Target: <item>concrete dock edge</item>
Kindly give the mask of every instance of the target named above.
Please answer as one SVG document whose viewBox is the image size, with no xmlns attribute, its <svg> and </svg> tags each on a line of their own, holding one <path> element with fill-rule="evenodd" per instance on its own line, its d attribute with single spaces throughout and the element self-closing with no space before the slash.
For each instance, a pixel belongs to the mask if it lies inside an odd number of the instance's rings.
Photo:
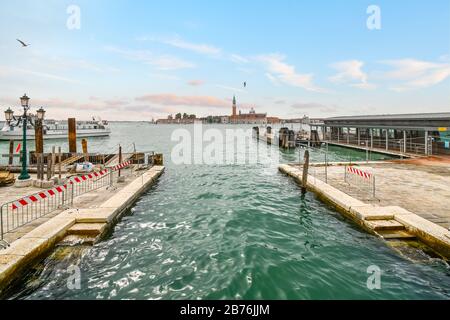
<svg viewBox="0 0 450 320">
<path fill-rule="evenodd" d="M 373 234 L 378 235 L 373 228 L 373 221 L 389 219 L 395 220 L 404 226 L 407 231 L 415 236 L 421 241 L 433 249 L 445 259 L 450 259 L 450 231 L 398 206 L 391 206 L 383 207 L 365 203 L 352 197 L 315 177 L 308 175 L 307 189 L 315 193 L 320 200 L 335 207 L 339 212 L 348 217 L 361 226 L 367 231 Z M 279 171 L 295 179 L 300 184 L 302 180 L 302 172 L 296 168 L 288 164 L 283 164 L 278 167 Z"/>
<path fill-rule="evenodd" d="M 100 232 L 100 239 L 118 221 L 123 213 L 132 206 L 137 199 L 156 181 L 165 170 L 165 166 L 155 166 L 136 178 L 106 201 L 96 208 L 78 209 L 74 208 L 68 209 L 62 212 L 41 225 L 14 242 L 6 249 L 0 251 L 0 295 L 15 280 L 26 270 L 28 266 L 44 256 L 55 247 L 54 246 L 66 236 L 69 230 L 78 224 L 87 224 L 85 223 L 97 224 Z M 106 227 L 101 225 L 106 224 Z"/>
</svg>

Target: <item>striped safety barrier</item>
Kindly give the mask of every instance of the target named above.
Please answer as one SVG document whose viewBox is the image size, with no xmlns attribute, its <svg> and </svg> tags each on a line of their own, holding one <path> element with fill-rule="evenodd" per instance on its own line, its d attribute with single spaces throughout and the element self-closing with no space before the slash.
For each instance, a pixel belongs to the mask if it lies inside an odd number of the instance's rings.
<svg viewBox="0 0 450 320">
<path fill-rule="evenodd" d="M 54 188 L 31 195 L 15 201 L 12 204 L 12 209 L 15 210 L 20 207 L 24 207 L 31 204 L 41 200 L 55 196 L 61 193 L 67 189 L 67 184 L 74 184 L 83 182 L 91 179 L 96 178 L 103 176 L 109 172 L 106 169 L 99 172 L 95 172 L 91 173 L 81 176 L 77 176 L 70 179 L 66 185 L 58 186 Z"/>
<path fill-rule="evenodd" d="M 116 170 L 122 169 L 130 165 L 131 165 L 131 161 L 126 161 L 122 163 L 115 166 L 111 168 L 114 171 L 118 171 Z"/>
<path fill-rule="evenodd" d="M 91 179 L 95 177 L 100 177 L 108 173 L 108 169 L 107 171 L 106 169 L 99 172 L 95 172 L 91 173 L 81 176 L 77 176 L 69 180 L 69 183 L 72 184 L 75 182 L 78 183 Z"/>
<path fill-rule="evenodd" d="M 372 175 L 372 174 L 356 168 L 352 166 L 348 166 L 347 168 L 347 172 L 354 174 L 366 179 L 371 179 Z"/>
<path fill-rule="evenodd" d="M 67 185 L 62 185 L 36 194 L 25 197 L 16 201 L 12 203 L 12 209 L 14 210 L 19 208 L 20 207 L 24 207 L 31 204 L 43 199 L 49 198 L 61 193 L 65 190 L 67 189 Z"/>
</svg>

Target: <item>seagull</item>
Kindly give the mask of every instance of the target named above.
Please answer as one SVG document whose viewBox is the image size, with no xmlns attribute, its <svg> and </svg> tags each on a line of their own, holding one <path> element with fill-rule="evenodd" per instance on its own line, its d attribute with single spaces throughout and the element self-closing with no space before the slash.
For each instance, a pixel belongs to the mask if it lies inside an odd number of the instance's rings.
<svg viewBox="0 0 450 320">
<path fill-rule="evenodd" d="M 245 81 L 244 84 L 243 82 L 244 88 L 245 88 L 247 84 L 246 83 Z"/>
<path fill-rule="evenodd" d="M 26 47 L 29 45 L 25 43 L 24 42 L 18 39 L 15 39 L 22 44 L 22 47 Z"/>
</svg>

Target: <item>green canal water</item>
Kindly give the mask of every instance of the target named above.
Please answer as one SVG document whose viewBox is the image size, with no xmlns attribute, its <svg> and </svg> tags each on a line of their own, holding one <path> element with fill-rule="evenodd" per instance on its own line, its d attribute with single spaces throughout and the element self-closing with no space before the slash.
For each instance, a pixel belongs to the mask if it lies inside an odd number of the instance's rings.
<svg viewBox="0 0 450 320">
<path fill-rule="evenodd" d="M 179 127 L 153 125 L 142 123 L 112 123 L 112 137 L 89 140 L 89 145 L 102 151 L 135 142 L 137 150 L 156 150 L 164 153 L 166 170 L 157 183 L 143 195 L 103 241 L 90 248 L 60 248 L 33 268 L 19 285 L 9 294 L 9 298 L 32 299 L 426 299 L 450 299 L 450 268 L 446 263 L 419 250 L 411 249 L 407 259 L 377 238 L 368 234 L 319 201 L 310 193 L 301 198 L 299 186 L 291 179 L 279 173 L 276 161 L 263 164 L 231 165 L 174 165 L 169 157 L 176 142 L 170 142 L 171 132 Z M 67 289 L 68 267 L 75 264 L 81 269 L 81 289 Z M 367 284 L 369 266 L 378 266 L 381 271 L 381 289 L 369 290 Z M 298 153 L 278 151 L 280 163 L 298 160 Z M 348 157 L 348 149 L 333 148 L 332 152 L 338 157 Z M 352 152 L 352 158 L 365 159 L 365 153 Z M 2 144 L 3 151 L 8 147 Z"/>
</svg>

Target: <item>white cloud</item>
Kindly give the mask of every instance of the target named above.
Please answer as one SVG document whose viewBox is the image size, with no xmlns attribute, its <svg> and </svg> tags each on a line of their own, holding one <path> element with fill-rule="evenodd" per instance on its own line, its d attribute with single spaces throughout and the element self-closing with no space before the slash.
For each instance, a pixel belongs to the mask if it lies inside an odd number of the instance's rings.
<svg viewBox="0 0 450 320">
<path fill-rule="evenodd" d="M 291 86 L 298 87 L 302 88 L 309 91 L 324 92 L 325 90 L 314 85 L 313 80 L 313 74 L 300 74 L 296 72 L 295 67 L 284 62 L 285 56 L 278 54 L 270 54 L 268 55 L 262 55 L 257 57 L 257 60 L 264 63 L 269 73 L 266 73 L 266 75 L 273 83 L 275 79 L 280 82 Z"/>
<path fill-rule="evenodd" d="M 389 71 L 384 74 L 384 78 L 399 81 L 391 89 L 395 91 L 404 91 L 417 88 L 426 88 L 437 84 L 445 80 L 450 77 L 450 63 L 437 63 L 412 59 L 401 59 L 399 60 L 394 60 L 382 61 L 382 63 L 393 67 L 393 70 Z"/>
<path fill-rule="evenodd" d="M 195 52 L 200 54 L 215 55 L 219 54 L 221 53 L 221 49 L 213 46 L 212 45 L 202 44 L 198 44 L 186 41 L 178 37 L 171 39 L 160 40 L 164 43 L 178 48 L 184 49 Z"/>
<path fill-rule="evenodd" d="M 135 50 L 125 49 L 114 47 L 106 47 L 105 50 L 116 53 L 130 60 L 142 62 L 146 64 L 154 66 L 157 70 L 173 70 L 190 68 L 194 68 L 196 66 L 194 64 L 188 61 L 169 55 L 156 55 L 146 50 Z"/>
<path fill-rule="evenodd" d="M 39 66 L 46 69 L 65 70 L 78 70 L 80 69 L 93 72 L 102 73 L 114 73 L 121 71 L 117 68 L 103 65 L 97 63 L 93 63 L 82 59 L 74 59 L 63 57 L 51 56 L 44 54 L 39 54 L 32 56 L 31 61 L 34 65 Z"/>
<path fill-rule="evenodd" d="M 265 75 L 269 80 L 270 81 L 276 86 L 279 86 L 280 84 L 277 78 L 271 74 L 270 73 L 266 73 Z"/>
<path fill-rule="evenodd" d="M 307 111 L 315 111 L 315 112 L 319 111 L 323 113 L 333 113 L 337 111 L 338 111 L 338 107 L 335 105 L 331 105 L 331 106 L 318 103 L 310 102 L 312 103 L 295 103 L 291 105 L 291 108 L 298 110 Z"/>
<path fill-rule="evenodd" d="M 233 62 L 241 64 L 246 63 L 250 62 L 249 61 L 248 59 L 240 55 L 236 54 L 231 54 L 230 56 L 230 60 Z"/>
<path fill-rule="evenodd" d="M 218 88 L 219 88 L 235 92 L 239 92 L 243 93 L 246 91 L 238 88 L 237 88 L 229 86 L 217 84 L 218 85 L 214 85 Z"/>
<path fill-rule="evenodd" d="M 364 65 L 363 61 L 354 60 L 350 60 L 346 61 L 343 61 L 332 64 L 331 67 L 335 69 L 338 73 L 328 79 L 335 84 L 349 84 L 350 86 L 362 89 L 371 89 L 375 87 L 375 85 L 368 83 L 368 75 L 361 69 Z"/>
<path fill-rule="evenodd" d="M 173 106 L 194 106 L 201 107 L 224 108 L 229 108 L 229 103 L 222 99 L 212 96 L 182 96 L 175 93 L 164 93 L 162 94 L 150 94 L 134 98 L 136 101 L 143 102 L 148 102 L 160 105 Z"/>
<path fill-rule="evenodd" d="M 138 41 L 153 41 L 161 43 L 172 46 L 178 48 L 187 50 L 201 54 L 208 55 L 212 55 L 212 56 L 221 54 L 222 50 L 219 48 L 212 45 L 207 44 L 195 43 L 186 41 L 179 36 L 171 37 L 152 37 L 142 36 L 135 39 Z"/>
<path fill-rule="evenodd" d="M 43 78 L 71 83 L 75 83 L 80 84 L 81 82 L 74 79 L 69 78 L 58 75 L 45 72 L 38 71 L 26 69 L 11 67 L 4 66 L 0 66 L 0 76 L 6 77 L 10 77 L 15 76 L 19 74 L 22 74 L 34 76 L 41 78 Z"/>
<path fill-rule="evenodd" d="M 195 80 L 191 80 L 187 82 L 188 85 L 193 86 L 200 86 L 204 84 L 205 82 L 203 80 L 193 79 Z"/>
</svg>

